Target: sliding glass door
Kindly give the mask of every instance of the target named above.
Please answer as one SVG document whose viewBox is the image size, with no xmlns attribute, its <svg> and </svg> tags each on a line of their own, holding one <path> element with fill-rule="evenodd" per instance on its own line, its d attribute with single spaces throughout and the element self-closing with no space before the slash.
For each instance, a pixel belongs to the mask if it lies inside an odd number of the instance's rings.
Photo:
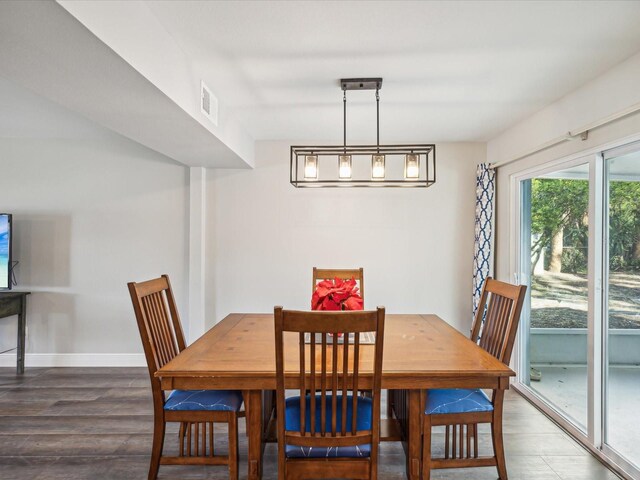
<svg viewBox="0 0 640 480">
<path fill-rule="evenodd" d="M 640 408 L 640 142 L 541 168 L 512 178 L 518 204 L 518 219 L 515 231 L 517 259 L 515 271 L 518 281 L 528 285 L 528 298 L 523 309 L 518 346 L 518 388 L 598 454 L 602 453 L 627 472 L 640 478 L 640 427 L 638 423 Z"/>
<path fill-rule="evenodd" d="M 609 152 L 605 156 L 608 237 L 607 254 L 608 263 L 605 318 L 605 396 L 604 442 L 606 446 L 635 465 L 640 466 L 640 359 L 640 149 L 631 147 Z"/>
</svg>

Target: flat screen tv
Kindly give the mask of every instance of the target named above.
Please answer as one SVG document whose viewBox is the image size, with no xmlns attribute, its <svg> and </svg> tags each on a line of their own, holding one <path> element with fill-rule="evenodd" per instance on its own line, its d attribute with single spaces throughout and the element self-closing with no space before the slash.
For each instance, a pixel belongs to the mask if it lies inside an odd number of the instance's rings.
<svg viewBox="0 0 640 480">
<path fill-rule="evenodd" d="M 11 214 L 4 214 L 0 213 L 0 290 L 5 289 L 10 289 L 12 285 L 11 276 L 11 267 L 12 263 L 11 250 L 11 226 L 12 218 Z"/>
</svg>

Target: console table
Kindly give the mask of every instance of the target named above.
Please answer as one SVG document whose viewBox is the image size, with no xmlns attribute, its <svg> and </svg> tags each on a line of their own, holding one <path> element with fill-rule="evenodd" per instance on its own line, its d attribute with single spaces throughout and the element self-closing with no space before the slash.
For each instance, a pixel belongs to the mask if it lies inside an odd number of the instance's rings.
<svg viewBox="0 0 640 480">
<path fill-rule="evenodd" d="M 26 312 L 27 296 L 31 292 L 0 292 L 0 319 L 16 315 L 18 316 L 17 373 L 24 374 L 25 341 L 26 333 Z"/>
</svg>

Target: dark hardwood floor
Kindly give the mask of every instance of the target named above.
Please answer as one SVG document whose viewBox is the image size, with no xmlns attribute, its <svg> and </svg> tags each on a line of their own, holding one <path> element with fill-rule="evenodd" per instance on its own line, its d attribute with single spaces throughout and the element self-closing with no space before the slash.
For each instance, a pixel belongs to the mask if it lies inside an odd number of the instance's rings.
<svg viewBox="0 0 640 480">
<path fill-rule="evenodd" d="M 152 435 L 152 407 L 148 375 L 145 368 L 28 368 L 23 376 L 17 376 L 14 369 L 0 368 L 0 480 L 73 480 L 86 479 L 111 480 L 146 479 Z M 516 393 L 508 391 L 506 397 L 504 427 L 507 464 L 511 480 L 612 480 L 618 478 Z M 404 455 L 401 445 L 385 443 L 381 447 L 379 479 L 404 479 Z M 226 467 L 185 467 L 161 466 L 159 479 L 226 479 Z M 473 470 L 433 471 L 432 479 L 494 479 L 498 476 L 492 467 Z M 277 479 L 275 444 L 268 444 L 265 451 L 264 480 Z M 246 441 L 244 419 L 240 419 L 240 478 L 246 478 Z M 175 451 L 177 447 L 177 428 L 172 428 L 167 435 L 164 448 Z M 485 429 L 481 449 L 490 449 L 490 442 Z M 225 434 L 220 434 L 215 442 L 225 450 Z M 438 436 L 434 434 L 434 452 L 440 452 Z"/>
</svg>

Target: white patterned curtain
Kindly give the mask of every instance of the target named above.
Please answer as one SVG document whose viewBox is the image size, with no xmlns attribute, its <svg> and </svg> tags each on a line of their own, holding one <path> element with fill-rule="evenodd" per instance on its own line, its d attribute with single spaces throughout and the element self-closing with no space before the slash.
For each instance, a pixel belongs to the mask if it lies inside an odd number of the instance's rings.
<svg viewBox="0 0 640 480">
<path fill-rule="evenodd" d="M 484 282 L 492 272 L 493 229 L 495 182 L 495 171 L 488 163 L 478 164 L 477 170 L 476 189 L 475 231 L 473 274 L 473 315 L 475 316 Z"/>
</svg>

